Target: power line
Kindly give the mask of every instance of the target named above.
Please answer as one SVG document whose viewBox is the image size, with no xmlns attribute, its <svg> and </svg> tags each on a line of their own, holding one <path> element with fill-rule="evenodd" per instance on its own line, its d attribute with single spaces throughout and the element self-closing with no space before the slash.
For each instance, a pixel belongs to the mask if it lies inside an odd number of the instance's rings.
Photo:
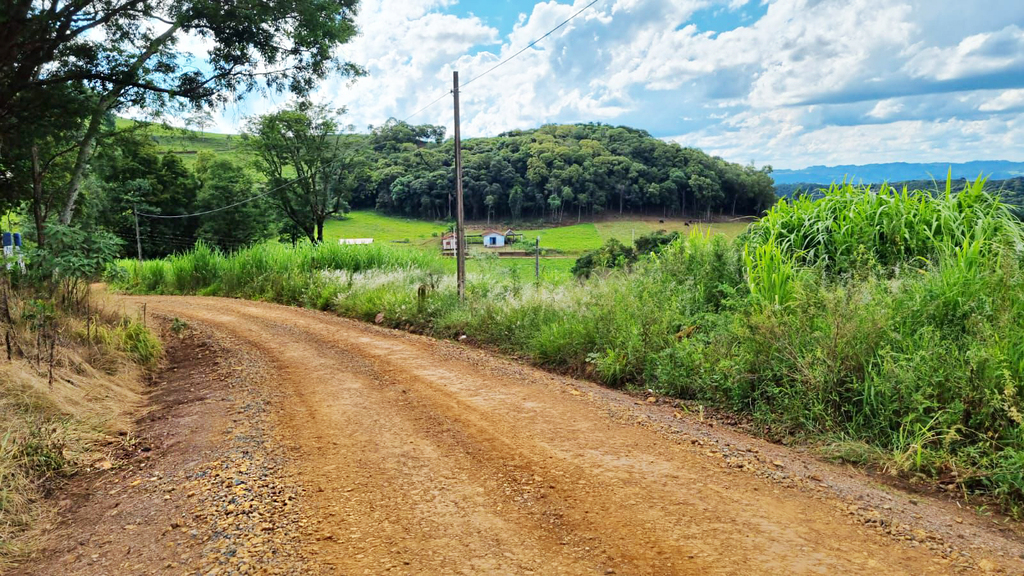
<svg viewBox="0 0 1024 576">
<path fill-rule="evenodd" d="M 511 56 L 500 62 L 481 74 L 476 76 L 462 84 L 462 88 L 464 88 L 473 82 L 486 75 L 517 57 L 564 26 L 568 23 L 600 1 L 601 0 L 593 0 L 593 1 L 561 23 Z"/>
<path fill-rule="evenodd" d="M 137 212 L 137 216 L 162 219 L 178 219 L 205 215 L 233 208 L 259 199 L 267 196 L 277 191 L 288 187 L 307 178 L 311 178 L 320 172 L 325 170 L 335 164 L 341 163 L 348 160 L 345 158 L 340 158 L 319 167 L 306 176 L 297 177 L 278 186 L 262 193 L 238 202 L 225 206 L 209 210 L 191 214 L 179 215 L 160 215 Z"/>
<path fill-rule="evenodd" d="M 452 92 L 448 91 L 437 98 L 422 108 L 421 108 L 401 121 L 407 123 L 409 119 L 410 119 L 429 108 L 443 99 L 452 94 Z"/>
<path fill-rule="evenodd" d="M 138 212 L 137 215 L 142 217 L 162 219 L 178 219 L 205 215 L 233 208 L 256 200 L 266 196 L 275 190 L 271 190 L 252 197 L 227 206 L 196 213 L 183 215 L 158 215 Z"/>
<path fill-rule="evenodd" d="M 334 164 L 339 163 L 347 159 L 338 159 L 318 168 L 306 176 L 298 177 L 257 195 L 229 205 L 197 213 L 181 215 L 161 215 L 142 213 L 140 212 L 136 214 L 143 217 L 165 219 L 178 219 L 205 215 L 229 209 L 251 202 L 269 195 L 272 193 L 292 185 L 305 179 L 310 178 Z"/>
<path fill-rule="evenodd" d="M 594 0 L 586 6 L 575 13 L 539 38 L 538 38 L 519 51 L 480 74 L 461 84 L 460 89 L 465 87 L 517 57 L 551 35 L 600 1 L 601 0 Z M 452 91 L 448 91 L 404 119 L 401 121 L 406 122 L 448 96 L 452 94 Z"/>
<path fill-rule="evenodd" d="M 285 187 L 289 186 L 303 179 L 304 178 L 297 178 L 282 185 L 241 201 L 225 206 L 213 209 L 195 213 L 182 215 L 161 215 L 138 212 L 138 216 L 161 219 L 178 219 L 205 215 L 229 209 L 257 200 Z"/>
</svg>

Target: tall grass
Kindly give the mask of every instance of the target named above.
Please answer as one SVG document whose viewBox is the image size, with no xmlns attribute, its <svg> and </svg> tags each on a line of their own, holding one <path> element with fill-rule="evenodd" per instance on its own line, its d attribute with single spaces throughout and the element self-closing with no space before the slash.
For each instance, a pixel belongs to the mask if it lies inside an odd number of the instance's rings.
<svg viewBox="0 0 1024 576">
<path fill-rule="evenodd" d="M 152 260 L 139 263 L 127 260 L 114 265 L 122 271 L 113 280 L 120 288 L 134 293 L 211 294 L 298 304 L 304 303 L 310 281 L 321 271 L 341 270 L 355 272 L 367 270 L 411 268 L 440 268 L 444 264 L 437 255 L 381 245 L 346 246 L 334 244 L 288 246 L 275 243 L 265 243 L 228 254 L 224 254 L 200 241 L 193 250 L 161 260 Z"/>
<path fill-rule="evenodd" d="M 1021 228 L 1008 207 L 983 190 L 985 182 L 981 178 L 957 194 L 951 190 L 951 180 L 947 179 L 945 190 L 931 193 L 895 189 L 886 185 L 875 191 L 846 184 L 832 186 L 818 201 L 805 196 L 792 200 L 783 199 L 751 229 L 749 243 L 758 246 L 773 241 L 784 252 L 802 263 L 820 266 L 834 272 L 850 272 L 867 264 L 875 264 L 890 269 L 899 264 L 920 264 L 939 256 L 942 250 L 963 245 L 969 241 L 980 241 L 985 246 L 1012 246 L 1019 251 L 1022 246 Z"/>
<path fill-rule="evenodd" d="M 202 248 L 191 254 L 139 266 L 129 263 L 119 285 L 129 290 L 233 295 L 329 309 L 339 314 L 442 337 L 459 337 L 528 358 L 539 365 L 589 376 L 611 385 L 641 387 L 746 414 L 770 437 L 800 437 L 835 448 L 834 453 L 901 473 L 912 472 L 956 480 L 968 493 L 995 496 L 1013 511 L 1024 504 L 1024 279 L 1020 222 L 976 183 L 959 192 L 929 193 L 834 186 L 822 199 L 781 202 L 746 235 L 735 240 L 695 233 L 640 261 L 632 273 L 612 272 L 585 282 L 533 284 L 510 272 L 471 275 L 466 305 L 460 305 L 452 282 L 436 259 L 424 254 L 361 246 L 294 249 L 266 244 L 227 257 Z"/>
</svg>

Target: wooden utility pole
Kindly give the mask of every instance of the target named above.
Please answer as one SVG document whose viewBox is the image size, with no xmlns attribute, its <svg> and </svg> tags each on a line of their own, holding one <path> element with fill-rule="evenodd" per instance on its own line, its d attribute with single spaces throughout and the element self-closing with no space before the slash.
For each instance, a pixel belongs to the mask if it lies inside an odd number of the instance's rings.
<svg viewBox="0 0 1024 576">
<path fill-rule="evenodd" d="M 454 140 L 455 152 L 457 221 L 456 232 L 457 278 L 458 294 L 461 302 L 465 300 L 465 284 L 466 278 L 465 263 L 466 251 L 464 223 L 463 188 L 462 161 L 460 126 L 459 83 L 459 72 L 454 70 L 453 75 L 454 117 Z"/>
<path fill-rule="evenodd" d="M 143 259 L 142 255 L 141 242 L 140 231 L 139 227 L 138 218 L 137 208 L 133 207 L 134 224 L 136 236 L 137 244 L 137 250 L 138 260 L 140 264 Z"/>
</svg>

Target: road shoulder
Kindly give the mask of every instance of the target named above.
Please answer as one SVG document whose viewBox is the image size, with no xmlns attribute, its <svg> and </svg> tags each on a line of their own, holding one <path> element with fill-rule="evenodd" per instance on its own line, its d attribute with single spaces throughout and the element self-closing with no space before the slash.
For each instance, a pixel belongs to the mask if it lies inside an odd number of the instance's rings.
<svg viewBox="0 0 1024 576">
<path fill-rule="evenodd" d="M 273 395 L 260 375 L 267 373 L 259 356 L 242 343 L 193 325 L 178 336 L 167 330 L 168 321 L 162 320 L 167 357 L 160 370 L 150 378 L 149 409 L 137 422 L 137 433 L 124 437 L 120 446 L 112 447 L 112 468 L 79 475 L 57 494 L 58 522 L 47 530 L 33 554 L 13 570 L 12 574 L 44 574 L 181 573 L 183 569 L 201 569 L 203 574 L 237 573 L 307 574 L 318 570 L 303 559 L 299 539 L 302 514 L 298 484 L 286 475 L 286 450 L 271 440 L 274 426 L 266 408 Z"/>
</svg>

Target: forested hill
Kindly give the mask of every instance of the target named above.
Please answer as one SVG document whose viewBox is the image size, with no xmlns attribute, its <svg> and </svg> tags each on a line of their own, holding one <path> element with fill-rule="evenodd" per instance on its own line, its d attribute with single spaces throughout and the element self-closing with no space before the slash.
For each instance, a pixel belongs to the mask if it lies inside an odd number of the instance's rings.
<svg viewBox="0 0 1024 576">
<path fill-rule="evenodd" d="M 664 142 L 641 130 L 597 124 L 547 125 L 534 130 L 508 132 L 495 137 L 470 139 L 463 141 L 464 185 L 466 213 L 469 219 L 511 219 L 528 218 L 571 219 L 602 213 L 640 212 L 658 215 L 757 214 L 776 201 L 769 168 L 761 169 L 730 163 L 698 150 Z M 450 218 L 454 211 L 454 146 L 441 127 L 417 126 L 391 121 L 368 134 L 345 137 L 363 159 L 350 204 L 356 208 L 374 208 L 382 212 L 429 219 Z"/>
</svg>

